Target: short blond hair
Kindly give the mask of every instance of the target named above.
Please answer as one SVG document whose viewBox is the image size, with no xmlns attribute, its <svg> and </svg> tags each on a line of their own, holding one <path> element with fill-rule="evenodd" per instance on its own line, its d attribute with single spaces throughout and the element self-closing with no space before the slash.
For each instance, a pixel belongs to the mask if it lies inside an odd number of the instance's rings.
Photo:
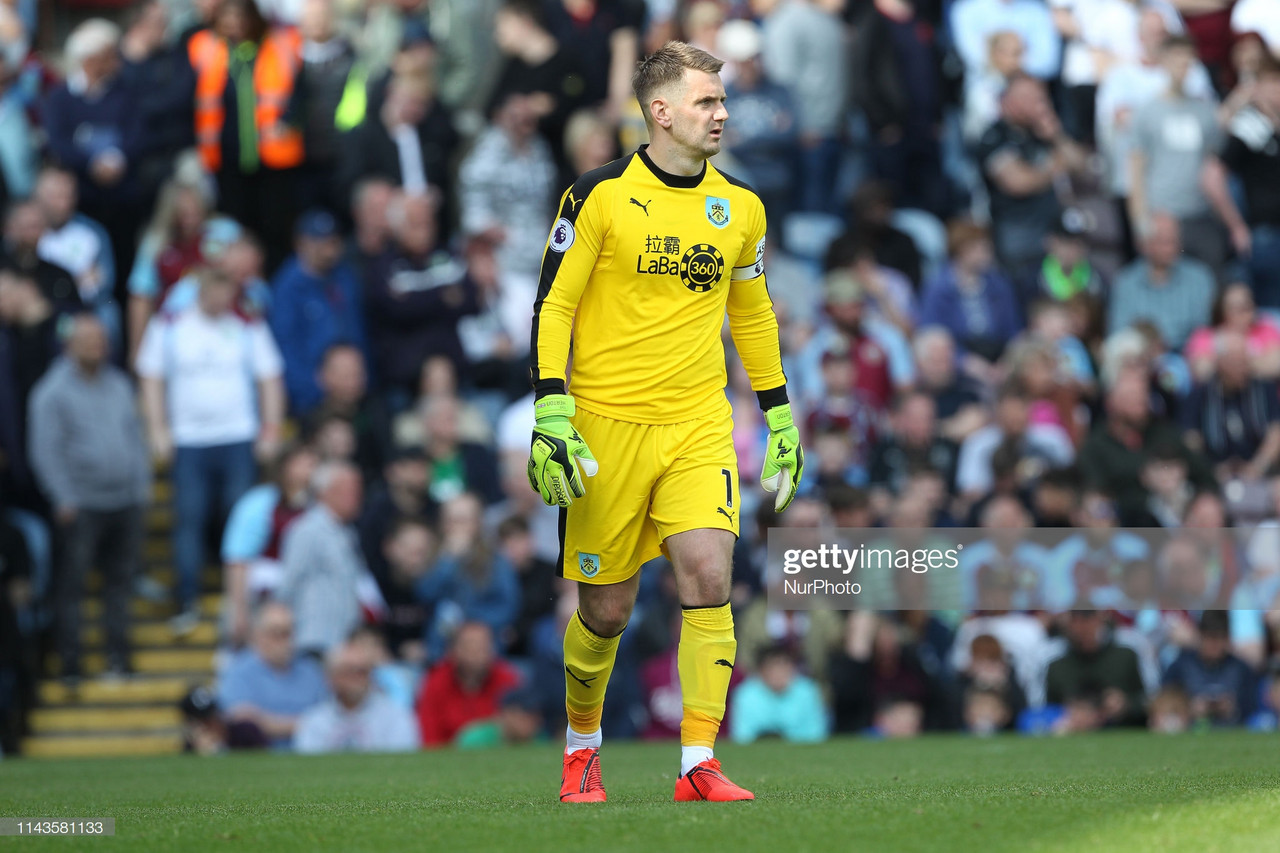
<svg viewBox="0 0 1280 853">
<path fill-rule="evenodd" d="M 723 61 L 703 50 L 685 42 L 669 41 L 639 64 L 632 80 L 632 87 L 647 122 L 653 120 L 648 106 L 659 90 L 682 80 L 685 69 L 718 74 L 723 66 Z"/>
</svg>

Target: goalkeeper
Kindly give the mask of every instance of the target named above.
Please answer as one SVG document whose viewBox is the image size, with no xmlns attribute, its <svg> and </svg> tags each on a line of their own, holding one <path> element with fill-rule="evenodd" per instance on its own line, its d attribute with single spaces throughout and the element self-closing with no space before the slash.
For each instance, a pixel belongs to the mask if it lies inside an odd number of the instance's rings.
<svg viewBox="0 0 1280 853">
<path fill-rule="evenodd" d="M 721 329 L 725 316 L 770 430 L 761 482 L 781 511 L 792 501 L 804 462 L 787 397 L 775 319 L 764 278 L 765 212 L 751 188 L 710 165 L 728 117 L 718 59 L 689 45 L 672 41 L 641 63 L 632 81 L 652 139 L 637 152 L 581 176 L 565 194 L 545 250 L 532 327 L 537 420 L 529 462 L 529 480 L 547 503 L 560 505 L 561 575 L 579 582 L 579 606 L 565 630 L 564 649 L 568 728 L 560 799 L 565 802 L 605 801 L 600 762 L 601 712 L 618 644 L 636 601 L 640 565 L 662 553 L 672 561 L 684 613 L 677 658 L 683 703 L 681 764 L 675 800 L 753 800 L 752 793 L 726 779 L 713 753 L 735 659 L 736 644 L 730 607 L 731 559 L 741 508 Z M 566 370 L 572 338 L 572 381 Z"/>
</svg>

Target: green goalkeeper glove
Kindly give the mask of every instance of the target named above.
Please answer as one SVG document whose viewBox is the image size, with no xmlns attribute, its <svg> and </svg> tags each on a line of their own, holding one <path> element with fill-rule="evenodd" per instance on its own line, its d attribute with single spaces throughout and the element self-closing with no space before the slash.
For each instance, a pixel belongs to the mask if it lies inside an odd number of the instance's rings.
<svg viewBox="0 0 1280 853">
<path fill-rule="evenodd" d="M 798 430 L 794 425 L 790 404 L 784 404 L 768 409 L 764 414 L 770 432 L 760 482 L 765 491 L 776 493 L 775 510 L 781 512 L 790 504 L 795 495 L 802 477 L 804 458 Z"/>
<path fill-rule="evenodd" d="M 574 399 L 566 394 L 550 394 L 535 401 L 535 426 L 532 437 L 528 471 L 529 482 L 534 491 L 539 492 L 546 504 L 568 507 L 575 498 L 584 497 L 585 491 L 578 469 L 578 464 L 587 476 L 594 476 L 598 470 L 598 464 L 587 445 L 570 421 L 576 410 Z"/>
</svg>

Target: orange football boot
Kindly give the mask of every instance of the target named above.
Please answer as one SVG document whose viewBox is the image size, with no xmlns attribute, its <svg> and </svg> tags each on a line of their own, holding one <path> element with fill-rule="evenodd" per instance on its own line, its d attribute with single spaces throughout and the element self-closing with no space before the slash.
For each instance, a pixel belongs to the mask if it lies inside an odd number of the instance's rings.
<svg viewBox="0 0 1280 853">
<path fill-rule="evenodd" d="M 583 748 L 564 755 L 560 802 L 606 802 L 606 794 L 602 781 L 598 748 Z"/>
<path fill-rule="evenodd" d="M 678 779 L 675 786 L 674 797 L 675 802 L 707 801 L 724 802 L 754 800 L 754 794 L 730 781 L 721 771 L 721 764 L 715 757 L 700 763 Z"/>
</svg>

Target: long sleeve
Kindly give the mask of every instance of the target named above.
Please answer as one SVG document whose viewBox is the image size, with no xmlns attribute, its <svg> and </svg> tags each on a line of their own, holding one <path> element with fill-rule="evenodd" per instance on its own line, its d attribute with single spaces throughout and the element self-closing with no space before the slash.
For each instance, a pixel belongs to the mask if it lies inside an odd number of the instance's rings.
<svg viewBox="0 0 1280 853">
<path fill-rule="evenodd" d="M 755 214 L 756 224 L 753 234 L 734 266 L 727 306 L 731 335 L 750 380 L 752 389 L 759 392 L 783 388 L 787 382 L 782 365 L 777 318 L 767 289 L 764 266 L 766 223 L 763 205 L 758 203 Z"/>
<path fill-rule="evenodd" d="M 57 411 L 57 400 L 52 391 L 52 386 L 40 384 L 32 395 L 28 429 L 28 450 L 37 481 L 50 501 L 56 506 L 72 506 L 76 504 L 75 491 L 70 472 L 65 463 L 64 425 Z"/>
<path fill-rule="evenodd" d="M 533 353 L 532 382 L 538 394 L 563 393 L 567 378 L 567 366 L 575 312 L 597 260 L 607 227 L 602 200 L 603 190 L 596 188 L 596 181 L 584 179 L 575 183 L 563 196 L 560 203 L 560 216 L 553 225 L 544 253 L 533 314 L 531 341 Z"/>
</svg>

